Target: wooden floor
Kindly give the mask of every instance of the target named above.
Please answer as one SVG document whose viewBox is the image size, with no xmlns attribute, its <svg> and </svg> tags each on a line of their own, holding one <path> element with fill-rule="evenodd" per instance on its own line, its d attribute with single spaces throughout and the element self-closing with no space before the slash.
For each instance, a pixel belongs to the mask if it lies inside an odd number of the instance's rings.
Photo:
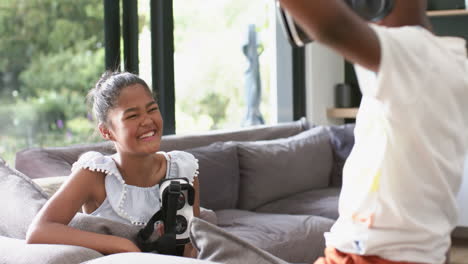
<svg viewBox="0 0 468 264">
<path fill-rule="evenodd" d="M 454 238 L 452 242 L 452 246 L 450 254 L 450 264 L 468 264 L 468 239 L 458 239 Z"/>
</svg>

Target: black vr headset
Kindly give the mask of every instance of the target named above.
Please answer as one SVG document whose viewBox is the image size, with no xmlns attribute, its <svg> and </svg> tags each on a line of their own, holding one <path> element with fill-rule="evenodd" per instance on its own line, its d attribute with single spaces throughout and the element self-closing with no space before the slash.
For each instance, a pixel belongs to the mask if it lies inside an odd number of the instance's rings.
<svg viewBox="0 0 468 264">
<path fill-rule="evenodd" d="M 380 20 L 387 16 L 392 10 L 394 6 L 394 0 L 343 0 L 354 12 L 364 19 L 368 21 L 375 22 Z M 291 44 L 297 47 L 301 47 L 308 43 L 314 41 L 308 37 L 300 27 L 296 24 L 294 20 L 288 12 L 281 7 L 279 0 L 276 0 L 277 15 L 284 31 L 288 39 Z"/>
<path fill-rule="evenodd" d="M 144 252 L 149 252 L 170 255 L 183 255 L 184 245 L 190 242 L 189 235 L 189 225 L 190 221 L 193 217 L 193 207 L 195 196 L 195 190 L 187 178 L 171 178 L 163 180 L 160 184 L 160 189 L 161 209 L 153 215 L 145 227 L 140 230 L 137 236 L 137 243 L 139 248 Z M 151 239 L 154 232 L 155 226 L 160 221 L 164 223 L 164 234 L 156 240 Z"/>
</svg>

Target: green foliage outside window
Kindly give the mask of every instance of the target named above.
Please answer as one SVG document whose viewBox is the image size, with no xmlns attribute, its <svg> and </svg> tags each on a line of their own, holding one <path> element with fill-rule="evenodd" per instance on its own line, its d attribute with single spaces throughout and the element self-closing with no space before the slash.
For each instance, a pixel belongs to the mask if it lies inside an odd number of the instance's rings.
<svg viewBox="0 0 468 264">
<path fill-rule="evenodd" d="M 15 152 L 27 147 L 38 146 L 59 146 L 97 141 L 99 137 L 94 132 L 94 125 L 87 115 L 87 109 L 83 97 L 104 70 L 103 28 L 103 6 L 101 0 L 60 1 L 52 0 L 7 0 L 0 3 L 0 95 L 0 143 L 0 156 L 12 164 Z"/>
</svg>

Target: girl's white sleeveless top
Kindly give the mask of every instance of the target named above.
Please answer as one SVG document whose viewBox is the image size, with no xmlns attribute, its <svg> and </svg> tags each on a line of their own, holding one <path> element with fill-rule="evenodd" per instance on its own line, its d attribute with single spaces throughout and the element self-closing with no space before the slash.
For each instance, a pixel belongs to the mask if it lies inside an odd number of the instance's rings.
<svg viewBox="0 0 468 264">
<path fill-rule="evenodd" d="M 160 209 L 160 195 L 159 184 L 149 187 L 140 187 L 126 184 L 111 156 L 107 156 L 97 152 L 92 151 L 84 153 L 72 167 L 72 172 L 81 168 L 106 173 L 105 182 L 106 197 L 103 202 L 91 215 L 97 216 L 124 223 L 130 223 L 134 225 L 146 225 L 147 221 Z M 167 162 L 166 179 L 184 177 L 193 183 L 194 177 L 198 176 L 198 161 L 191 153 L 180 151 L 172 151 L 167 153 L 163 152 L 157 152 L 165 155 Z"/>
</svg>

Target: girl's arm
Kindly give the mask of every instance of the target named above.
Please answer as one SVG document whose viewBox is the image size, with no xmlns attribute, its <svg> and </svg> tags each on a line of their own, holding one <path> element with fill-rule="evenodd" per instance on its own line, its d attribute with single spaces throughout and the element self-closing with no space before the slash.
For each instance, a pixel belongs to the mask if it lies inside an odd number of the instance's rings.
<svg viewBox="0 0 468 264">
<path fill-rule="evenodd" d="M 379 41 L 375 32 L 368 26 L 367 22 L 362 19 L 356 14 L 341 0 L 280 0 L 281 5 L 293 16 L 295 20 L 307 34 L 311 38 L 328 46 L 343 56 L 349 61 L 360 65 L 377 73 L 380 64 L 381 52 Z"/>
<path fill-rule="evenodd" d="M 70 175 L 70 179 L 59 189 L 43 207 L 33 221 L 28 230 L 26 239 L 27 243 L 42 244 L 61 244 L 81 246 L 95 250 L 103 254 L 109 254 L 123 252 L 136 252 L 141 251 L 134 243 L 127 239 L 115 236 L 99 234 L 80 230 L 67 226 L 71 220 L 82 206 L 87 203 L 95 203 L 97 197 L 102 191 L 104 183 L 104 174 L 82 169 L 75 172 Z"/>
</svg>

